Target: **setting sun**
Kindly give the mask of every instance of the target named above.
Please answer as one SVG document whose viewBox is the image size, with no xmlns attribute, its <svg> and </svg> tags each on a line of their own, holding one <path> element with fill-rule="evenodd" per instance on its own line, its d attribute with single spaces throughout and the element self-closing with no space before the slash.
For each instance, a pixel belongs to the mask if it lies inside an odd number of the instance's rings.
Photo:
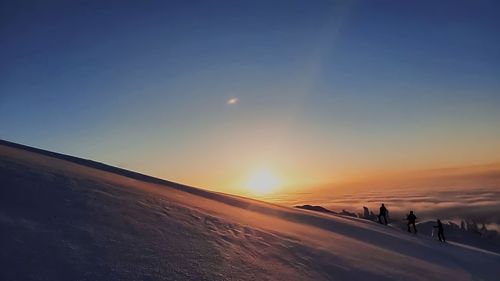
<svg viewBox="0 0 500 281">
<path fill-rule="evenodd" d="M 258 171 L 250 176 L 247 182 L 246 187 L 251 191 L 258 194 L 265 194 L 270 193 L 274 191 L 278 188 L 280 184 L 280 180 L 268 170 L 262 170 Z"/>
</svg>

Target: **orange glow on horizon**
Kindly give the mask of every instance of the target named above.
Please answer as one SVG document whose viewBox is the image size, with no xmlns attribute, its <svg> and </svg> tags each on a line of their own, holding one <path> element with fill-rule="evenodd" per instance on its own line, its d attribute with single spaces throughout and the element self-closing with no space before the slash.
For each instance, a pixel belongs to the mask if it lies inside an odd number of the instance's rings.
<svg viewBox="0 0 500 281">
<path fill-rule="evenodd" d="M 245 186 L 247 190 L 256 195 L 261 195 L 268 194 L 274 192 L 279 188 L 280 188 L 282 184 L 280 179 L 274 175 L 271 171 L 263 169 L 250 175 L 250 177 L 248 178 Z"/>
</svg>

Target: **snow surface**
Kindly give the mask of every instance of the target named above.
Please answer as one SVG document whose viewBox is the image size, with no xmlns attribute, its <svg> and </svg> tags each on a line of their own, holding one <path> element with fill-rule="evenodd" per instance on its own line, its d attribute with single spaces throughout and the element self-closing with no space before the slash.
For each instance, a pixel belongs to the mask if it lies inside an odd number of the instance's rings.
<svg viewBox="0 0 500 281">
<path fill-rule="evenodd" d="M 275 205 L 241 197 L 207 191 L 154 178 L 91 161 L 38 150 L 0 141 L 0 280 L 286 280 L 500 280 L 500 255 L 455 243 L 443 243 L 364 220 L 332 214 L 325 214 Z"/>
</svg>

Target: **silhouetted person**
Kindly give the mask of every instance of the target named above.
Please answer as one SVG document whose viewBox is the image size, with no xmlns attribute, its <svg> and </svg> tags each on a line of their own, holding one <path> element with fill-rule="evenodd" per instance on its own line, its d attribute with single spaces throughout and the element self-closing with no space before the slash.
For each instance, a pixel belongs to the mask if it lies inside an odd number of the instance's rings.
<svg viewBox="0 0 500 281">
<path fill-rule="evenodd" d="M 384 224 L 387 225 L 388 223 L 387 217 L 388 211 L 384 204 L 382 204 L 380 208 L 380 213 L 379 211 L 378 219 L 379 223 L 383 224 L 382 223 L 381 217 L 385 218 L 384 219 Z"/>
<path fill-rule="evenodd" d="M 437 223 L 437 225 L 432 227 L 437 228 L 438 228 L 438 235 L 439 241 L 444 242 L 446 242 L 445 239 L 444 235 L 443 226 L 440 220 L 438 218 Z"/>
<path fill-rule="evenodd" d="M 412 212 L 414 211 L 410 211 L 410 213 L 407 217 L 408 222 L 407 227 L 408 225 L 408 232 L 411 232 L 410 225 L 413 225 L 414 231 L 416 233 L 417 233 L 416 224 L 415 226 L 416 217 L 414 213 Z"/>
</svg>

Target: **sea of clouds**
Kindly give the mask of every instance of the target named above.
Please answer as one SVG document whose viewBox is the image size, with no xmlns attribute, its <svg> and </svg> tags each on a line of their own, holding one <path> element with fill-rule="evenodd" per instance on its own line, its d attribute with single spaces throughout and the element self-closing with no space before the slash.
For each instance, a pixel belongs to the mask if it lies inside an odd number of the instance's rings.
<svg viewBox="0 0 500 281">
<path fill-rule="evenodd" d="M 304 204 L 317 205 L 336 211 L 346 210 L 351 212 L 362 213 L 364 205 L 377 214 L 381 203 L 384 203 L 390 212 L 391 220 L 403 220 L 408 212 L 412 209 L 420 220 L 437 219 L 448 220 L 458 222 L 462 220 L 474 221 L 479 224 L 485 223 L 489 229 L 500 230 L 500 188 L 493 187 L 475 188 L 444 188 L 435 187 L 431 188 L 414 188 L 362 191 L 335 193 L 327 194 L 310 192 L 281 194 L 262 199 L 286 205 L 300 205 Z"/>
</svg>

